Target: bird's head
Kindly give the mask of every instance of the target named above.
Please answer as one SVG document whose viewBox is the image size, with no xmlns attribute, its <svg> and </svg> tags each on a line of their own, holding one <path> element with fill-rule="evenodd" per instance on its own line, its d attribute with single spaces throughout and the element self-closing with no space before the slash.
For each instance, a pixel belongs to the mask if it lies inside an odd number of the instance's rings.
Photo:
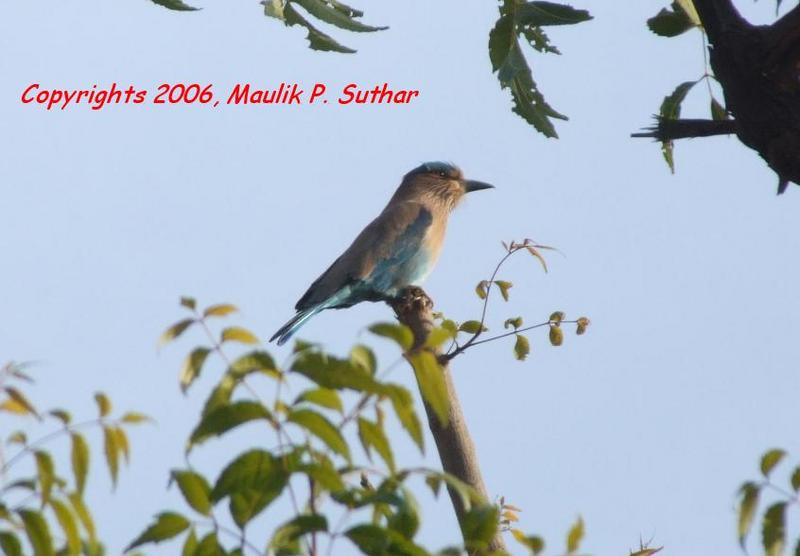
<svg viewBox="0 0 800 556">
<path fill-rule="evenodd" d="M 427 162 L 407 173 L 393 198 L 394 201 L 415 201 L 438 204 L 450 210 L 454 208 L 466 193 L 495 187 L 480 181 L 465 179 L 460 169 L 451 164 L 442 162 Z"/>
</svg>

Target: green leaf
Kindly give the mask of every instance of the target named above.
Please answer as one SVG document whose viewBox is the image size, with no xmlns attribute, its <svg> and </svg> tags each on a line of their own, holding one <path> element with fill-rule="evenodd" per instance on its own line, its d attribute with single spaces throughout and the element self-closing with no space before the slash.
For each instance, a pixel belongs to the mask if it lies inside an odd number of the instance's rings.
<svg viewBox="0 0 800 556">
<path fill-rule="evenodd" d="M 700 80 L 684 82 L 677 86 L 671 94 L 665 97 L 660 108 L 660 116 L 665 119 L 679 119 L 681 111 L 681 105 L 686 96 L 693 86 L 699 82 Z"/>
<path fill-rule="evenodd" d="M 544 540 L 538 536 L 528 536 L 518 529 L 511 529 L 513 537 L 521 544 L 530 550 L 532 554 L 537 555 L 543 551 L 545 546 Z"/>
<path fill-rule="evenodd" d="M 404 537 L 408 539 L 413 539 L 419 528 L 420 522 L 418 505 L 412 494 L 407 488 L 403 487 L 401 496 L 395 512 L 387 519 L 387 525 L 390 529 L 399 533 Z"/>
<path fill-rule="evenodd" d="M 515 343 L 514 348 L 514 352 L 516 359 L 521 361 L 526 359 L 530 352 L 530 346 L 529 341 L 527 337 L 521 334 L 517 334 Z"/>
<path fill-rule="evenodd" d="M 556 346 L 561 346 L 563 343 L 563 332 L 560 326 L 550 326 L 549 334 L 549 338 L 551 345 Z"/>
<path fill-rule="evenodd" d="M 740 545 L 744 548 L 746 539 L 752 525 L 759 499 L 760 491 L 760 486 L 752 482 L 748 482 L 743 484 L 740 490 L 741 498 L 738 510 L 738 537 Z"/>
<path fill-rule="evenodd" d="M 212 531 L 204 536 L 199 542 L 193 556 L 225 556 L 226 552 L 219 542 L 218 538 L 216 533 Z"/>
<path fill-rule="evenodd" d="M 213 305 L 205 309 L 203 315 L 205 317 L 223 317 L 238 311 L 237 307 L 231 304 L 216 304 L 218 305 Z"/>
<path fill-rule="evenodd" d="M 499 511 L 496 505 L 490 504 L 483 504 L 471 508 L 464 516 L 461 523 L 462 532 L 465 540 L 465 543 L 469 551 L 481 550 L 485 550 L 497 532 L 498 526 Z"/>
<path fill-rule="evenodd" d="M 203 416 L 229 402 L 234 391 L 247 375 L 254 373 L 260 373 L 275 378 L 280 379 L 282 375 L 269 353 L 259 350 L 254 350 L 238 358 L 232 363 L 219 383 L 213 390 L 206 401 L 203 411 Z"/>
<path fill-rule="evenodd" d="M 386 393 L 390 399 L 397 418 L 422 453 L 424 453 L 424 438 L 420 421 L 414 408 L 413 399 L 410 392 L 405 388 L 399 385 L 386 385 Z"/>
<path fill-rule="evenodd" d="M 363 524 L 352 527 L 345 532 L 345 536 L 359 548 L 363 554 L 370 555 L 425 556 L 430 554 L 395 531 L 371 524 Z"/>
<path fill-rule="evenodd" d="M 201 443 L 211 437 L 223 435 L 234 428 L 251 421 L 260 419 L 272 423 L 273 418 L 269 410 L 258 402 L 242 400 L 231 404 L 220 406 L 202 417 L 200 422 L 190 435 L 189 446 Z"/>
<path fill-rule="evenodd" d="M 298 355 L 293 363 L 291 370 L 301 374 L 322 387 L 339 390 L 344 389 L 350 389 L 361 392 L 381 393 L 384 387 L 380 384 L 367 372 L 362 367 L 354 365 L 348 360 L 340 359 L 312 350 L 305 350 Z"/>
<path fill-rule="evenodd" d="M 112 407 L 110 400 L 105 394 L 101 392 L 97 392 L 94 396 L 98 407 L 100 417 L 106 417 L 111 413 Z"/>
<path fill-rule="evenodd" d="M 592 16 L 585 10 L 576 9 L 568 5 L 544 1 L 532 1 L 521 3 L 517 9 L 516 16 L 517 23 L 521 25 L 547 26 L 560 25 L 571 25 L 591 20 Z"/>
<path fill-rule="evenodd" d="M 772 470 L 783 460 L 786 455 L 785 451 L 781 449 L 772 449 L 763 454 L 760 464 L 761 471 L 765 478 L 768 478 Z"/>
<path fill-rule="evenodd" d="M 494 282 L 500 290 L 502 296 L 505 301 L 509 301 L 509 289 L 514 285 L 510 282 L 498 280 Z"/>
<path fill-rule="evenodd" d="M 447 387 L 444 375 L 444 371 L 438 362 L 435 355 L 429 351 L 420 351 L 410 356 L 410 361 L 414 369 L 416 378 L 424 401 L 433 409 L 442 426 L 446 427 L 449 421 L 450 401 L 448 397 Z"/>
<path fill-rule="evenodd" d="M 54 463 L 49 453 L 38 449 L 34 454 L 36 464 L 38 481 L 40 486 L 42 506 L 48 505 L 51 495 L 55 477 Z"/>
<path fill-rule="evenodd" d="M 369 458 L 371 456 L 370 448 L 374 448 L 385 462 L 391 473 L 395 473 L 395 466 L 394 459 L 390 444 L 381 425 L 372 422 L 359 416 L 358 421 L 358 427 L 359 437 L 366 453 Z"/>
<path fill-rule="evenodd" d="M 171 475 L 177 484 L 185 500 L 191 508 L 203 515 L 209 515 L 212 507 L 210 497 L 211 491 L 211 487 L 205 477 L 193 471 L 187 470 L 173 470 Z"/>
<path fill-rule="evenodd" d="M 88 509 L 84 504 L 79 494 L 75 493 L 70 493 L 68 497 L 73 509 L 78 517 L 89 538 L 89 544 L 94 544 L 96 541 L 96 534 L 94 522 Z"/>
<path fill-rule="evenodd" d="M 240 455 L 223 470 L 216 481 L 211 493 L 211 500 L 215 503 L 229 496 L 232 516 L 237 525 L 241 528 L 281 494 L 288 481 L 288 474 L 281 464 L 270 453 L 263 450 L 251 450 Z"/>
<path fill-rule="evenodd" d="M 131 550 L 135 547 L 150 543 L 158 543 L 172 538 L 189 528 L 190 522 L 183 516 L 174 512 L 164 512 L 157 515 L 154 523 L 147 528 L 125 549 L 126 552 Z"/>
<path fill-rule="evenodd" d="M 489 282 L 485 280 L 481 280 L 476 286 L 475 291 L 479 298 L 483 300 L 486 299 Z"/>
<path fill-rule="evenodd" d="M 340 44 L 331 37 L 320 31 L 301 15 L 296 11 L 291 3 L 285 3 L 283 9 L 283 17 L 286 25 L 290 26 L 299 25 L 306 28 L 307 32 L 307 38 L 311 49 L 323 51 L 333 51 L 343 53 L 355 53 L 356 51 Z"/>
<path fill-rule="evenodd" d="M 3 388 L 11 400 L 12 400 L 23 410 L 18 413 L 29 414 L 41 419 L 38 412 L 28 399 L 16 388 L 8 386 Z"/>
<path fill-rule="evenodd" d="M 355 345 L 350 352 L 350 360 L 353 365 L 360 366 L 371 375 L 374 375 L 377 369 L 377 360 L 372 350 L 366 346 L 362 345 Z"/>
<path fill-rule="evenodd" d="M 90 462 L 90 453 L 88 444 L 83 436 L 76 432 L 71 433 L 71 463 L 77 491 L 81 496 L 84 490 Z"/>
<path fill-rule="evenodd" d="M 158 344 L 161 346 L 177 338 L 187 330 L 195 321 L 193 318 L 188 318 L 177 322 L 164 331 L 160 337 Z"/>
<path fill-rule="evenodd" d="M 51 499 L 51 505 L 61 528 L 63 530 L 67 545 L 68 553 L 72 555 L 81 555 L 81 540 L 75 516 L 68 506 L 60 500 L 56 499 Z"/>
<path fill-rule="evenodd" d="M 196 310 L 196 302 L 195 298 L 187 296 L 182 296 L 179 301 L 180 305 L 192 311 Z"/>
<path fill-rule="evenodd" d="M 155 4 L 159 5 L 171 10 L 178 11 L 195 11 L 200 9 L 185 4 L 182 0 L 150 0 Z"/>
<path fill-rule="evenodd" d="M 556 323 L 561 323 L 566 317 L 565 313 L 561 311 L 556 311 L 552 313 L 551 314 L 548 320 L 551 322 Z"/>
<path fill-rule="evenodd" d="M 338 428 L 333 425 L 330 421 L 320 414 L 310 409 L 297 409 L 291 411 L 287 417 L 287 421 L 295 424 L 305 429 L 310 433 L 318 438 L 332 450 L 349 460 L 350 454 L 348 445 Z"/>
<path fill-rule="evenodd" d="M 104 453 L 112 481 L 112 485 L 115 487 L 117 482 L 119 465 L 119 453 L 121 448 L 116 435 L 110 427 L 103 427 L 104 439 Z"/>
<path fill-rule="evenodd" d="M 475 334 L 481 331 L 487 330 L 487 328 L 480 323 L 482 322 L 475 320 L 468 320 L 460 325 L 458 330 L 465 333 L 470 334 Z"/>
<path fill-rule="evenodd" d="M 340 491 L 344 489 L 345 485 L 340 475 L 328 457 L 318 457 L 322 454 L 317 454 L 318 461 L 314 463 L 309 463 L 298 465 L 293 471 L 301 472 L 306 474 L 322 487 L 332 492 Z"/>
<path fill-rule="evenodd" d="M 280 549 L 292 543 L 304 535 L 314 532 L 326 532 L 328 529 L 328 524 L 325 516 L 314 514 L 299 515 L 277 528 L 270 542 L 270 548 L 280 554 Z"/>
<path fill-rule="evenodd" d="M 582 517 L 579 516 L 577 520 L 570 529 L 567 535 L 567 554 L 573 554 L 577 552 L 580 546 L 580 544 L 584 536 L 585 529 Z"/>
<path fill-rule="evenodd" d="M 221 337 L 221 343 L 228 341 L 233 341 L 245 344 L 255 344 L 260 343 L 258 339 L 253 333 L 246 329 L 241 327 L 229 327 L 222 330 Z"/>
<path fill-rule="evenodd" d="M 727 111 L 716 99 L 712 97 L 711 100 L 710 109 L 713 120 L 718 121 L 730 119 L 729 118 Z"/>
<path fill-rule="evenodd" d="M 457 327 L 449 328 L 451 327 L 446 328 L 443 326 L 441 327 L 434 327 L 430 332 L 426 340 L 425 345 L 427 347 L 435 349 L 440 347 L 444 343 L 452 340 L 457 333 Z"/>
<path fill-rule="evenodd" d="M 364 24 L 351 18 L 343 11 L 332 8 L 327 3 L 320 0 L 292 0 L 297 4 L 301 6 L 311 15 L 325 22 L 346 30 L 357 32 L 373 32 L 388 29 L 388 27 L 375 27 Z"/>
<path fill-rule="evenodd" d="M 16 535 L 8 531 L 0 531 L 0 548 L 6 556 L 24 556 L 22 549 L 22 545 Z"/>
<path fill-rule="evenodd" d="M 152 421 L 152 419 L 146 415 L 136 412 L 127 412 L 121 417 L 120 422 L 128 424 L 137 424 L 145 422 Z"/>
<path fill-rule="evenodd" d="M 52 542 L 52 537 L 49 528 L 45 519 L 40 512 L 26 509 L 21 509 L 17 511 L 23 522 L 26 534 L 33 550 L 34 556 L 55 556 L 55 553 Z"/>
<path fill-rule="evenodd" d="M 677 5 L 677 2 L 673 2 L 671 9 L 664 8 L 660 10 L 658 14 L 647 20 L 647 27 L 654 33 L 663 37 L 672 37 L 677 36 L 695 27 L 695 25 L 686 12 Z"/>
<path fill-rule="evenodd" d="M 302 402 L 306 402 L 314 404 L 343 413 L 343 405 L 340 396 L 335 390 L 327 388 L 319 387 L 319 388 L 307 390 L 303 392 L 295 399 L 294 404 Z"/>
<path fill-rule="evenodd" d="M 800 466 L 797 466 L 793 472 L 790 481 L 791 485 L 794 491 L 796 492 L 800 491 Z"/>
<path fill-rule="evenodd" d="M 512 318 L 507 319 L 504 323 L 504 328 L 507 329 L 510 327 L 512 327 L 516 330 L 523 326 L 523 321 L 522 317 L 518 317 Z"/>
<path fill-rule="evenodd" d="M 762 541 L 766 556 L 781 556 L 784 550 L 786 537 L 785 513 L 787 502 L 779 502 L 770 506 L 764 514 L 762 529 Z"/>
<path fill-rule="evenodd" d="M 187 535 L 183 545 L 182 552 L 182 556 L 196 556 L 196 553 L 198 545 L 198 541 L 195 529 L 192 527 Z"/>
<path fill-rule="evenodd" d="M 585 317 L 581 317 L 576 320 L 577 324 L 576 333 L 578 335 L 583 335 L 590 324 L 590 320 Z"/>
<path fill-rule="evenodd" d="M 411 331 L 407 326 L 388 323 L 378 323 L 369 327 L 369 331 L 379 336 L 393 340 L 403 351 L 407 351 L 413 346 L 413 335 Z"/>
<path fill-rule="evenodd" d="M 185 359 L 180 376 L 180 388 L 185 395 L 189 387 L 200 374 L 203 365 L 211 350 L 204 347 L 197 347 L 191 351 L 189 355 Z"/>
</svg>

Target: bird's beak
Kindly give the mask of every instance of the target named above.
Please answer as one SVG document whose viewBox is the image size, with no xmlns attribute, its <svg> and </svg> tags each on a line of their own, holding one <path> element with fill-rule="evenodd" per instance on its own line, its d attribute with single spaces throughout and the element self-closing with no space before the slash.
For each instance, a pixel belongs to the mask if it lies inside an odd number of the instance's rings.
<svg viewBox="0 0 800 556">
<path fill-rule="evenodd" d="M 484 182 L 473 180 L 464 180 L 464 188 L 467 193 L 487 189 L 495 187 L 490 184 Z"/>
</svg>

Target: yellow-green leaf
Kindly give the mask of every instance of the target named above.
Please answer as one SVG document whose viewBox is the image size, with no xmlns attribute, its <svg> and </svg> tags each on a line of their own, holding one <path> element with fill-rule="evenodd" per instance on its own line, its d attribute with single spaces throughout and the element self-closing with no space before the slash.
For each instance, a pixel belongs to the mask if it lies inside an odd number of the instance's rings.
<svg viewBox="0 0 800 556">
<path fill-rule="evenodd" d="M 388 384 L 385 388 L 385 392 L 389 397 L 392 403 L 393 408 L 401 424 L 418 447 L 420 451 L 424 453 L 424 438 L 420 421 L 414 408 L 413 398 L 408 390 L 400 385 L 392 384 Z"/>
<path fill-rule="evenodd" d="M 550 327 L 549 338 L 551 345 L 556 346 L 561 346 L 563 342 L 563 333 L 562 329 L 558 326 L 555 325 Z"/>
<path fill-rule="evenodd" d="M 545 544 L 543 539 L 538 536 L 527 536 L 525 533 L 518 529 L 511 529 L 513 537 L 521 544 L 530 550 L 532 554 L 537 555 L 543 551 Z"/>
<path fill-rule="evenodd" d="M 369 327 L 370 332 L 379 336 L 393 340 L 404 351 L 409 350 L 413 344 L 413 335 L 410 329 L 403 325 L 388 323 L 378 323 Z"/>
<path fill-rule="evenodd" d="M 96 403 L 97 403 L 100 417 L 105 417 L 111 413 L 112 407 L 111 403 L 109 399 L 105 394 L 101 392 L 97 392 L 94 396 Z"/>
<path fill-rule="evenodd" d="M 221 336 L 221 342 L 234 341 L 250 345 L 259 343 L 258 338 L 253 333 L 246 329 L 241 327 L 228 327 L 223 330 Z"/>
<path fill-rule="evenodd" d="M 24 556 L 21 542 L 15 534 L 9 531 L 0 531 L 0 548 L 5 556 Z"/>
<path fill-rule="evenodd" d="M 62 409 L 54 409 L 49 411 L 48 410 L 48 414 L 54 417 L 60 421 L 64 425 L 69 425 L 71 421 L 71 417 L 70 413 Z"/>
<path fill-rule="evenodd" d="M 521 361 L 526 359 L 530 352 L 530 346 L 529 341 L 527 337 L 521 334 L 517 334 L 515 343 L 514 348 L 514 352 L 516 359 Z"/>
<path fill-rule="evenodd" d="M 137 424 L 145 422 L 152 421 L 152 419 L 146 415 L 136 412 L 127 412 L 120 418 L 121 422 L 129 424 Z"/>
<path fill-rule="evenodd" d="M 35 408 L 25 396 L 16 388 L 8 386 L 4 388 L 10 399 L 14 401 L 20 407 L 25 409 L 22 413 L 27 413 L 40 418 L 39 414 Z"/>
<path fill-rule="evenodd" d="M 752 526 L 753 521 L 758 503 L 760 493 L 760 489 L 758 485 L 752 482 L 747 482 L 740 488 L 741 499 L 738 510 L 738 538 L 741 546 L 744 547 L 747 536 Z"/>
<path fill-rule="evenodd" d="M 515 318 L 511 318 L 507 319 L 504 323 L 504 328 L 507 329 L 511 326 L 516 330 L 523 326 L 523 317 L 517 317 Z"/>
<path fill-rule="evenodd" d="M 180 387 L 184 395 L 194 381 L 200 374 L 202 367 L 210 352 L 210 349 L 203 347 L 197 347 L 191 351 L 189 355 L 185 359 L 180 376 Z"/>
<path fill-rule="evenodd" d="M 307 409 L 298 409 L 290 412 L 286 420 L 303 428 L 319 439 L 332 450 L 349 460 L 350 454 L 348 445 L 338 428 L 323 416 L 317 412 Z"/>
<path fill-rule="evenodd" d="M 190 522 L 182 515 L 172 512 L 165 512 L 156 516 L 155 522 L 151 525 L 130 544 L 124 551 L 127 552 L 138 546 L 149 543 L 157 543 L 174 537 L 190 527 Z"/>
<path fill-rule="evenodd" d="M 576 334 L 581 335 L 585 333 L 587 328 L 590 324 L 590 320 L 585 317 L 580 317 L 577 321 L 577 325 Z"/>
<path fill-rule="evenodd" d="M 784 550 L 786 537 L 785 513 L 787 502 L 779 502 L 770 506 L 764 514 L 762 532 L 762 541 L 766 556 L 781 556 Z"/>
<path fill-rule="evenodd" d="M 90 460 L 90 453 L 88 444 L 83 436 L 76 432 L 71 433 L 71 464 L 76 486 L 76 490 L 81 496 L 84 490 L 86 479 L 88 473 Z"/>
<path fill-rule="evenodd" d="M 104 450 L 106 461 L 112 481 L 113 488 L 115 487 L 117 482 L 119 465 L 119 454 L 120 448 L 116 435 L 111 427 L 103 427 L 104 439 Z"/>
<path fill-rule="evenodd" d="M 459 331 L 464 332 L 468 334 L 475 334 L 481 331 L 487 330 L 487 328 L 480 323 L 482 322 L 475 320 L 469 320 L 459 325 Z"/>
<path fill-rule="evenodd" d="M 793 489 L 796 492 L 800 491 L 800 466 L 795 468 L 792 474 L 790 482 Z"/>
<path fill-rule="evenodd" d="M 80 556 L 81 552 L 81 540 L 75 516 L 68 506 L 58 499 L 51 499 L 51 505 L 61 528 L 63 530 L 66 541 L 67 554 L 70 556 Z"/>
<path fill-rule="evenodd" d="M 180 305 L 190 310 L 195 310 L 196 306 L 196 300 L 192 297 L 184 296 L 180 298 Z"/>
<path fill-rule="evenodd" d="M 203 314 L 204 317 L 208 317 L 212 316 L 217 317 L 223 317 L 238 311 L 237 307 L 231 304 L 218 304 L 206 308 Z"/>
<path fill-rule="evenodd" d="M 452 340 L 457 332 L 450 328 L 440 327 L 436 327 L 431 330 L 425 343 L 426 346 L 434 349 L 439 347 L 444 343 Z"/>
<path fill-rule="evenodd" d="M 177 322 L 165 330 L 160 336 L 158 344 L 163 345 L 177 338 L 187 330 L 195 321 L 193 318 L 188 318 Z"/>
<path fill-rule="evenodd" d="M 580 515 L 577 520 L 570 529 L 567 535 L 567 554 L 574 554 L 580 548 L 580 543 L 584 536 L 584 523 Z"/>
<path fill-rule="evenodd" d="M 303 392 L 294 400 L 294 405 L 304 401 L 343 413 L 343 404 L 337 390 L 321 387 L 313 389 L 307 390 Z"/>
<path fill-rule="evenodd" d="M 192 433 L 189 441 L 190 445 L 198 444 L 213 436 L 219 436 L 242 424 L 255 420 L 264 420 L 272 424 L 273 418 L 269 410 L 260 403 L 247 400 L 243 400 L 230 404 L 222 405 L 204 415 L 199 423 Z"/>
<path fill-rule="evenodd" d="M 786 452 L 781 449 L 773 449 L 766 452 L 761 458 L 760 467 L 762 474 L 767 478 L 771 472 L 782 460 L 786 456 Z"/>
<path fill-rule="evenodd" d="M 485 280 L 481 280 L 476 286 L 475 291 L 479 298 L 483 300 L 486 299 L 489 282 Z"/>
<path fill-rule="evenodd" d="M 449 421 L 450 401 L 447 394 L 447 388 L 443 371 L 434 354 L 429 351 L 419 351 L 411 356 L 410 360 L 414 369 L 416 378 L 424 400 L 434 411 L 441 424 L 446 427 Z"/>
<path fill-rule="evenodd" d="M 83 502 L 81 496 L 77 493 L 71 493 L 67 496 L 70 502 L 83 527 L 86 531 L 89 538 L 90 544 L 94 544 L 96 540 L 96 532 L 94 522 L 88 509 Z"/>
<path fill-rule="evenodd" d="M 505 301 L 508 301 L 509 297 L 509 289 L 514 285 L 510 282 L 500 280 L 496 280 L 494 283 L 497 285 L 500 290 L 502 296 Z"/>
<path fill-rule="evenodd" d="M 45 519 L 41 513 L 36 511 L 26 509 L 22 509 L 17 512 L 23 522 L 26 534 L 33 550 L 34 556 L 55 556 L 55 553 L 52 542 L 52 537 L 49 528 Z"/>
<path fill-rule="evenodd" d="M 42 506 L 47 505 L 50 501 L 55 475 L 54 463 L 49 453 L 38 449 L 34 454 L 36 464 L 38 481 L 40 486 Z"/>
<path fill-rule="evenodd" d="M 550 321 L 556 323 L 561 323 L 565 318 L 565 313 L 561 311 L 555 311 L 550 315 L 549 320 Z"/>
<path fill-rule="evenodd" d="M 353 364 L 361 367 L 371 375 L 374 375 L 377 369 L 377 360 L 372 350 L 366 346 L 360 344 L 353 347 L 350 353 L 350 360 Z"/>
<path fill-rule="evenodd" d="M 701 27 L 702 25 L 701 21 L 694 5 L 693 0 L 677 0 L 677 2 L 686 14 L 691 22 L 696 26 Z"/>
<path fill-rule="evenodd" d="M 390 472 L 394 473 L 395 469 L 394 458 L 389 441 L 384 432 L 383 428 L 377 423 L 372 422 L 359 416 L 358 421 L 358 427 L 359 437 L 366 453 L 369 458 L 371 456 L 370 449 L 374 448 L 385 462 Z"/>
<path fill-rule="evenodd" d="M 212 506 L 210 498 L 211 492 L 211 487 L 205 477 L 195 472 L 187 470 L 172 470 L 172 477 L 177 484 L 184 498 L 191 508 L 203 515 L 209 515 Z"/>
<path fill-rule="evenodd" d="M 111 430 L 115 436 L 115 439 L 118 449 L 122 454 L 125 460 L 126 464 L 129 463 L 130 457 L 130 450 L 129 443 L 127 435 L 123 429 L 119 427 L 111 427 Z"/>
</svg>

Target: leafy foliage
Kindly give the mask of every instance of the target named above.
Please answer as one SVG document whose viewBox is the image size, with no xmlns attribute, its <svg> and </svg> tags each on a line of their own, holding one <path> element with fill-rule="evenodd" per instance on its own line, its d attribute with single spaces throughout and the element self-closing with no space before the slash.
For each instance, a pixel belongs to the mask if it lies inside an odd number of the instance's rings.
<svg viewBox="0 0 800 556">
<path fill-rule="evenodd" d="M 0 400 L 0 422 L 4 431 L 13 430 L 14 426 L 5 424 L 11 420 L 19 420 L 21 428 L 12 432 L 2 441 L 10 447 L 10 453 L 0 456 L 0 547 L 5 555 L 27 554 L 26 546 L 35 556 L 64 555 L 101 556 L 105 551 L 97 536 L 92 515 L 83 496 L 90 469 L 91 450 L 83 430 L 92 428 L 101 430 L 105 461 L 111 476 L 112 486 L 116 484 L 121 461 L 128 462 L 130 455 L 128 436 L 125 427 L 148 421 L 148 417 L 131 411 L 118 418 L 112 418 L 113 409 L 111 399 L 101 391 L 94 395 L 98 416 L 89 420 L 73 423 L 71 414 L 63 409 L 38 410 L 21 388 L 34 382 L 24 365 L 9 363 L 0 368 L 0 390 L 6 396 Z M 50 448 L 58 439 L 69 439 L 70 457 L 68 463 L 57 461 Z M 52 430 L 33 440 L 29 440 L 31 425 Z M 60 468 L 71 467 L 71 479 L 67 479 L 59 473 Z M 27 475 L 24 469 L 33 469 L 33 475 Z"/>
<path fill-rule="evenodd" d="M 787 543 L 787 516 L 791 508 L 796 512 L 800 502 L 798 495 L 800 491 L 800 465 L 795 465 L 788 478 L 788 487 L 783 487 L 772 478 L 776 470 L 786 458 L 787 452 L 781 449 L 772 449 L 765 452 L 760 459 L 760 471 L 763 479 L 743 482 L 739 490 L 739 500 L 737 516 L 737 535 L 742 548 L 745 548 L 752 529 L 758 515 L 760 505 L 765 504 L 761 520 L 761 543 L 766 556 L 779 556 L 783 554 Z M 800 549 L 800 536 L 794 542 L 796 554 Z"/>
</svg>

